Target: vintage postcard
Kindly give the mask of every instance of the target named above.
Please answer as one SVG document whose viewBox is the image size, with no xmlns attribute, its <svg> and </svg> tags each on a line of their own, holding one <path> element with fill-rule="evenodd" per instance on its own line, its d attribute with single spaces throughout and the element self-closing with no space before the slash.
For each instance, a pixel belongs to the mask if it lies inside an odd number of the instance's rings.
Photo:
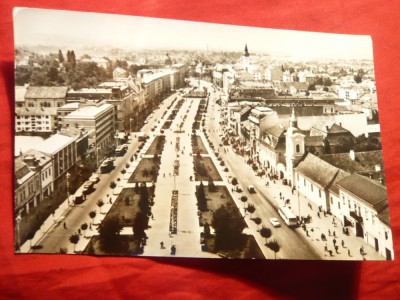
<svg viewBox="0 0 400 300">
<path fill-rule="evenodd" d="M 14 10 L 15 46 L 15 127 L 14 182 L 15 253 L 54 253 L 90 255 L 258 259 L 336 260 L 393 260 L 394 256 L 381 142 L 371 37 L 363 36 L 293 31 L 105 14 L 19 8 Z"/>
</svg>

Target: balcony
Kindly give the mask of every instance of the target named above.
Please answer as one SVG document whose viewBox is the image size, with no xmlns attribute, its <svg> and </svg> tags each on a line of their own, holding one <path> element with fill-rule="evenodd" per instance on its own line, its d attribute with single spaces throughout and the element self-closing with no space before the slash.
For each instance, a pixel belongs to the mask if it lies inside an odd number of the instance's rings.
<svg viewBox="0 0 400 300">
<path fill-rule="evenodd" d="M 360 216 L 354 211 L 350 211 L 350 216 L 358 222 L 361 223 L 363 223 L 363 218 Z"/>
</svg>

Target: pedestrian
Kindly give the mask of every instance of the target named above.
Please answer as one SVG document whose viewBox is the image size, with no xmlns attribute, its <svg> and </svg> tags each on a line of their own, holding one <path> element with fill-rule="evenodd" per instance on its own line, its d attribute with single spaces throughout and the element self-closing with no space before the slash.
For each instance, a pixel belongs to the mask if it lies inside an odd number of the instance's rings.
<svg viewBox="0 0 400 300">
<path fill-rule="evenodd" d="M 348 251 L 348 256 L 351 257 L 351 253 L 349 248 Z"/>
<path fill-rule="evenodd" d="M 78 229 L 78 234 L 81 235 L 81 229 Z"/>
<path fill-rule="evenodd" d="M 335 246 L 335 251 L 338 255 L 339 254 L 338 249 L 340 248 L 337 246 Z"/>
<path fill-rule="evenodd" d="M 67 226 L 65 221 L 63 224 L 64 229 L 67 229 Z"/>
<path fill-rule="evenodd" d="M 336 237 L 335 231 L 333 231 L 333 236 Z"/>
<path fill-rule="evenodd" d="M 324 248 L 325 252 L 328 252 L 328 248 L 326 243 Z"/>
<path fill-rule="evenodd" d="M 112 204 L 112 198 L 110 196 L 109 200 L 109 203 Z"/>
<path fill-rule="evenodd" d="M 331 236 L 331 232 L 329 228 L 328 231 L 328 235 Z"/>
<path fill-rule="evenodd" d="M 166 248 L 164 247 L 164 243 L 162 240 L 160 243 L 161 250 L 162 249 Z"/>
<path fill-rule="evenodd" d="M 343 239 L 342 241 L 341 239 L 341 244 L 344 249 L 344 244 L 345 244 Z"/>
<path fill-rule="evenodd" d="M 336 245 L 336 239 L 334 237 L 333 241 L 333 244 Z"/>
</svg>

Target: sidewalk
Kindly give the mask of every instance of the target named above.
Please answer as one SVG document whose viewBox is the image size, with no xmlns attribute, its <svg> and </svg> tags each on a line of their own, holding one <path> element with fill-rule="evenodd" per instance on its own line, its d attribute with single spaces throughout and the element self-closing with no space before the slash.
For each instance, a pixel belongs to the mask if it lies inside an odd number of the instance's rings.
<svg viewBox="0 0 400 300">
<path fill-rule="evenodd" d="M 301 194 L 298 195 L 296 190 L 292 195 L 291 187 L 282 184 L 282 180 L 276 180 L 274 185 L 273 181 L 269 181 L 269 187 L 265 187 L 271 195 L 274 195 L 273 199 L 278 206 L 284 204 L 284 200 L 280 200 L 279 194 L 282 193 L 282 199 L 290 199 L 290 208 L 295 215 L 300 215 L 304 217 L 311 216 L 311 222 L 306 225 L 306 232 L 301 228 L 296 229 L 309 240 L 325 259 L 332 260 L 363 260 L 364 257 L 367 260 L 384 260 L 384 258 L 380 255 L 368 244 L 360 237 L 355 236 L 351 231 L 349 235 L 343 234 L 343 227 L 340 220 L 329 214 L 325 216 L 323 212 L 319 212 L 318 207 Z M 366 253 L 363 257 L 360 253 L 360 249 L 361 245 Z M 321 234 L 326 235 L 326 241 L 321 241 Z M 335 252 L 334 239 L 339 249 Z M 258 178 L 265 182 L 265 176 L 264 179 Z M 331 256 L 329 250 L 333 251 Z M 324 251 L 326 246 L 328 251 Z"/>
</svg>

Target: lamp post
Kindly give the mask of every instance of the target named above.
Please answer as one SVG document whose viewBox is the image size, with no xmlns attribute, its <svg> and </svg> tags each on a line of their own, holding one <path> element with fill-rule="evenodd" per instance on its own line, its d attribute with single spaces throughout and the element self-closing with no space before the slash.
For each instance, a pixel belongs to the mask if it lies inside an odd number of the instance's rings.
<svg viewBox="0 0 400 300">
<path fill-rule="evenodd" d="M 69 187 L 69 183 L 70 173 L 67 172 L 66 174 L 67 182 L 67 197 L 68 205 L 70 205 L 70 196 Z"/>
<path fill-rule="evenodd" d="M 299 216 L 299 220 L 301 218 L 300 213 L 300 202 L 299 191 L 299 187 L 297 187 L 298 202 L 298 206 Z"/>
<path fill-rule="evenodd" d="M 96 173 L 98 173 L 99 164 L 98 159 L 99 159 L 98 156 L 99 147 L 96 147 Z"/>
<path fill-rule="evenodd" d="M 131 138 L 132 130 L 132 123 L 133 119 L 131 117 L 130 120 L 130 136 Z"/>
<path fill-rule="evenodd" d="M 20 222 L 22 218 L 21 217 L 20 213 L 18 213 L 18 215 L 16 217 L 15 222 L 16 220 L 17 230 L 17 249 L 19 253 L 20 251 Z"/>
</svg>

